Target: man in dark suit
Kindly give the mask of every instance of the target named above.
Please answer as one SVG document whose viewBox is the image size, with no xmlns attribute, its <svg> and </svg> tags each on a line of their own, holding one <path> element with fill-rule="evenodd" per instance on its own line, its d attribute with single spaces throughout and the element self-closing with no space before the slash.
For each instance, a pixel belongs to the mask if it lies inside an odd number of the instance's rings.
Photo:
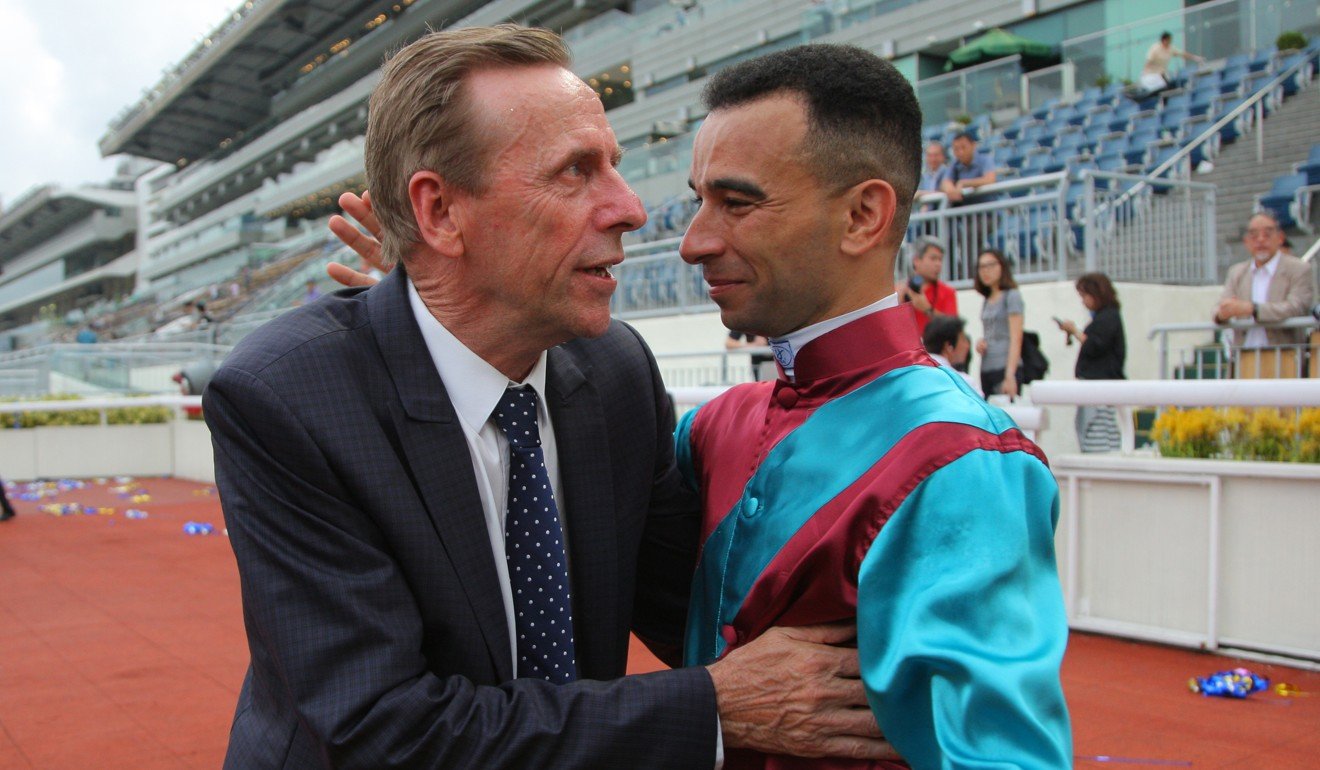
<svg viewBox="0 0 1320 770">
<path fill-rule="evenodd" d="M 856 652 L 835 647 L 852 633 L 838 626 L 776 630 L 713 665 L 623 678 L 630 627 L 668 661 L 676 661 L 698 536 L 698 502 L 684 490 L 673 463 L 673 415 L 652 357 L 633 330 L 609 319 L 610 267 L 622 260 L 621 234 L 644 224 L 644 210 L 615 169 L 620 152 L 595 94 L 566 69 L 567 51 L 552 33 L 505 26 L 431 33 L 388 62 L 372 99 L 365 155 L 385 261 L 398 267 L 375 289 L 342 292 L 289 313 L 245 339 L 211 381 L 204 406 L 216 450 L 217 480 L 241 579 L 251 659 L 232 729 L 226 767 L 711 768 L 726 745 L 808 756 L 874 756 L 886 751 L 857 680 Z"/>
</svg>

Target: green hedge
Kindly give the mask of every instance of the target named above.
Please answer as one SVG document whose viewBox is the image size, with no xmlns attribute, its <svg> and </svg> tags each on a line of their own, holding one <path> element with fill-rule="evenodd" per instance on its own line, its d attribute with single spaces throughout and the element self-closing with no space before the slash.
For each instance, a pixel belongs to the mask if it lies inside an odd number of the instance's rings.
<svg viewBox="0 0 1320 770">
<path fill-rule="evenodd" d="M 21 429 L 50 426 L 73 426 L 100 425 L 100 410 L 87 410 L 49 411 L 34 410 L 0 415 L 0 429 Z M 134 406 L 109 409 L 106 413 L 106 423 L 113 425 L 155 424 L 171 421 L 174 410 L 165 406 Z M 43 399 L 47 401 L 61 401 L 80 400 L 80 396 L 69 394 L 52 394 Z M 28 399 L 11 398 L 0 398 L 0 402 L 14 402 Z"/>
</svg>

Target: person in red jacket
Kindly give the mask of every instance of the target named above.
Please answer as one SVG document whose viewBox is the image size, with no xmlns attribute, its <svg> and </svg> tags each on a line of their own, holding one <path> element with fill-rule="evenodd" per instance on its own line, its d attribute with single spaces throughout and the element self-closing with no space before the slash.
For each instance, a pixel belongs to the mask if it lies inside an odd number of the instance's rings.
<svg viewBox="0 0 1320 770">
<path fill-rule="evenodd" d="M 927 324 L 935 315 L 958 316 L 956 293 L 953 288 L 940 280 L 944 258 L 944 249 L 941 243 L 933 238 L 923 237 L 915 242 L 915 254 L 912 260 L 912 275 L 899 289 L 900 301 L 911 303 L 916 311 L 917 324 L 919 332 L 924 331 Z"/>
</svg>

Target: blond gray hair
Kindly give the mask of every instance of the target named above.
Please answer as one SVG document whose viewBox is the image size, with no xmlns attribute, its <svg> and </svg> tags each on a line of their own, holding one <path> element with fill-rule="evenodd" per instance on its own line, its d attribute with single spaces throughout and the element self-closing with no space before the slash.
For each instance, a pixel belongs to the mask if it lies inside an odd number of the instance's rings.
<svg viewBox="0 0 1320 770">
<path fill-rule="evenodd" d="M 400 50 L 384 65 L 381 78 L 370 99 L 364 158 L 367 184 L 371 192 L 373 210 L 381 226 L 382 260 L 390 266 L 407 256 L 420 239 L 408 192 L 411 177 L 419 171 L 433 171 L 460 191 L 482 194 L 487 186 L 487 146 L 476 118 L 475 101 L 463 86 L 469 74 L 483 69 L 544 65 L 570 66 L 571 58 L 568 48 L 554 32 L 511 24 L 488 27 L 470 27 L 431 32 Z"/>
</svg>

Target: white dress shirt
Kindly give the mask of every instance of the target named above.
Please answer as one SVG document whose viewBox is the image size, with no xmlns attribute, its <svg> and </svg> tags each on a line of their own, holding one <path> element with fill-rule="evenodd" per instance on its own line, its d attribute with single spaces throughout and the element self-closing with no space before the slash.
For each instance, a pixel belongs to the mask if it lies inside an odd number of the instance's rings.
<svg viewBox="0 0 1320 770">
<path fill-rule="evenodd" d="M 528 376 L 521 383 L 514 383 L 463 344 L 432 315 L 409 279 L 407 290 L 411 307 L 430 355 L 457 415 L 469 448 L 501 591 L 510 643 L 510 661 L 513 671 L 517 671 L 516 633 L 511 589 L 505 547 L 504 525 L 507 505 L 509 449 L 507 439 L 490 418 L 507 387 L 529 384 L 538 394 L 538 426 L 546 466 L 559 513 L 565 551 L 568 547 L 568 531 L 559 475 L 556 437 L 546 404 L 545 389 L 547 352 L 543 352 Z M 724 754 L 720 724 L 717 716 L 715 770 L 722 770 Z"/>
<path fill-rule="evenodd" d="M 1252 293 L 1251 300 L 1253 304 L 1262 304 L 1268 302 L 1269 287 L 1280 262 L 1277 251 L 1267 262 L 1262 265 L 1257 264 L 1254 260 L 1250 268 L 1252 277 Z M 1244 348 L 1263 348 L 1269 345 L 1267 333 L 1264 328 L 1257 326 L 1247 330 L 1243 344 Z"/>
<path fill-rule="evenodd" d="M 469 448 L 503 601 L 509 638 L 512 670 L 517 671 L 515 622 L 512 607 L 512 595 L 505 550 L 504 526 L 509 476 L 509 451 L 507 439 L 490 417 L 508 386 L 529 385 L 538 393 L 538 427 L 547 470 L 560 517 L 566 551 L 568 534 L 559 473 L 556 440 L 545 397 L 546 366 L 547 354 L 543 352 L 527 378 L 522 383 L 514 383 L 458 340 L 429 311 L 409 280 L 408 293 L 411 307 L 429 352 L 457 415 Z"/>
<path fill-rule="evenodd" d="M 950 370 L 957 374 L 979 395 L 984 396 L 980 383 L 970 375 L 954 368 L 951 363 L 945 356 L 927 351 L 929 356 L 941 366 Z"/>
</svg>

